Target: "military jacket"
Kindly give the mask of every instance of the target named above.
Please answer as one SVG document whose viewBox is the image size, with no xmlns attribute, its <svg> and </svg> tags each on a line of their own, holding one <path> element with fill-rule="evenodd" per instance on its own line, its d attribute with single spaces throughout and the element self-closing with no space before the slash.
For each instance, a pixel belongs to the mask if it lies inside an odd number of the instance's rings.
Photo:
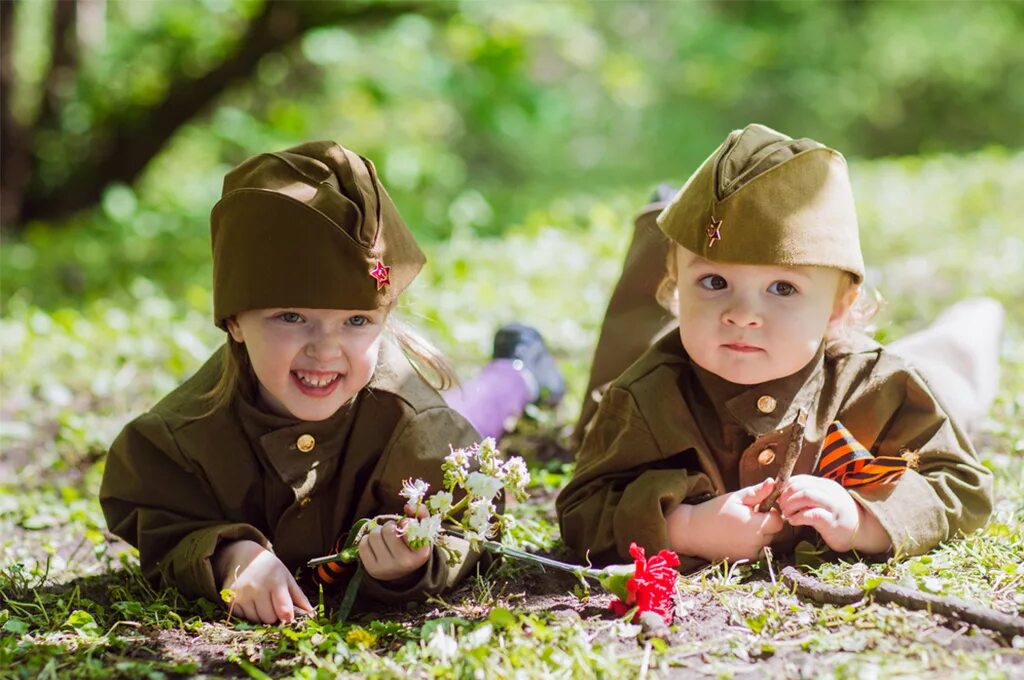
<svg viewBox="0 0 1024 680">
<path fill-rule="evenodd" d="M 270 548 L 290 570 L 302 567 L 309 558 L 332 553 L 336 541 L 359 518 L 402 512 L 405 499 L 398 495 L 404 478 L 422 478 L 431 484 L 431 490 L 442 488 L 441 464 L 451 445 L 460 448 L 480 439 L 466 419 L 446 406 L 440 395 L 424 381 L 397 347 L 385 341 L 373 380 L 348 404 L 326 421 L 302 421 L 268 413 L 256 406 L 255 387 L 248 379 L 227 407 L 208 413 L 210 403 L 203 397 L 216 383 L 228 348 L 222 347 L 194 376 L 122 430 L 109 451 L 99 498 L 110 530 L 139 549 L 143 573 L 153 581 L 177 587 L 184 595 L 220 601 L 210 559 L 221 541 L 250 539 Z M 476 556 L 467 554 L 461 565 L 449 568 L 442 552 L 435 550 L 419 582 L 398 587 L 365 578 L 360 593 L 383 600 L 402 600 L 444 590 L 472 568 Z"/>
<path fill-rule="evenodd" d="M 837 419 L 875 456 L 917 452 L 917 469 L 909 469 L 894 483 L 864 490 L 848 489 L 853 497 L 879 520 L 900 554 L 919 554 L 959 532 L 969 532 L 985 524 L 992 508 L 992 478 L 957 425 L 949 419 L 927 383 L 917 371 L 873 341 L 862 337 L 830 345 L 797 374 L 754 386 L 729 383 L 695 365 L 686 354 L 676 329 L 659 340 L 617 379 L 605 393 L 579 450 L 575 474 L 556 501 L 564 542 L 582 557 L 586 552 L 596 564 L 629 560 L 628 547 L 634 541 L 650 552 L 670 548 L 665 515 L 682 502 L 698 502 L 777 476 L 799 409 L 807 411 L 806 431 L 793 474 L 809 474 L 814 470 L 828 426 Z M 790 550 L 798 537 L 789 526 L 775 541 Z M 696 567 L 701 561 L 683 559 L 684 568 Z"/>
</svg>

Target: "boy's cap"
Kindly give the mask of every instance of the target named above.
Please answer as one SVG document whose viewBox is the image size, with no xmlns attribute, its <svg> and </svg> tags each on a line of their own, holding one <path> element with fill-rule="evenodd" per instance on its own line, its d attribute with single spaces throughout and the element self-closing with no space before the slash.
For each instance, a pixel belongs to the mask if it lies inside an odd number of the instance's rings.
<svg viewBox="0 0 1024 680">
<path fill-rule="evenodd" d="M 860 283 L 864 274 L 853 195 L 844 157 L 838 152 L 810 139 L 794 139 L 764 126 L 753 124 L 731 133 L 723 144 L 701 165 L 657 219 L 660 228 L 675 242 L 709 261 L 765 265 L 809 265 L 833 267 L 852 273 Z"/>
<path fill-rule="evenodd" d="M 215 323 L 224 329 L 226 318 L 249 309 L 285 307 L 368 310 L 390 305 L 413 280 L 425 262 L 425 257 L 379 180 L 372 162 L 333 142 L 317 140 L 275 153 L 260 154 L 244 161 L 226 175 L 221 199 L 211 211 Z"/>
</svg>

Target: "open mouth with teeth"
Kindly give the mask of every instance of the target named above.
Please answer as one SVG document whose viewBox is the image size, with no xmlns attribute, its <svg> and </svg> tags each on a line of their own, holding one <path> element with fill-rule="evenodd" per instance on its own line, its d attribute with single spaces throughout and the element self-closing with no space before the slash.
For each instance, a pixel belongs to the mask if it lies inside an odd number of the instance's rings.
<svg viewBox="0 0 1024 680">
<path fill-rule="evenodd" d="M 333 372 L 305 371 L 293 370 L 291 374 L 293 380 L 300 390 L 305 394 L 312 396 L 325 396 L 331 393 L 337 385 L 341 377 L 341 373 Z"/>
</svg>

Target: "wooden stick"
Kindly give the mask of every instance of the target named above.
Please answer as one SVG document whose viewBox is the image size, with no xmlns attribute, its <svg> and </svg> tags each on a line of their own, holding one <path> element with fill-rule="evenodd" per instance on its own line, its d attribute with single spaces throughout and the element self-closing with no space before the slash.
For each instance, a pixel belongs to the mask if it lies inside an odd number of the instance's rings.
<svg viewBox="0 0 1024 680">
<path fill-rule="evenodd" d="M 775 504 L 785 484 L 791 475 L 802 448 L 804 436 L 806 419 L 806 412 L 800 408 L 793 422 L 792 434 L 772 492 L 758 506 L 758 512 L 768 512 Z"/>
<path fill-rule="evenodd" d="M 936 595 L 884 582 L 874 589 L 867 591 L 853 587 L 832 586 L 810 576 L 800 573 L 795 567 L 787 566 L 782 571 L 781 576 L 784 583 L 798 594 L 821 604 L 847 605 L 869 597 L 880 603 L 892 603 L 911 610 L 923 610 L 997 632 L 1010 641 L 1016 636 L 1024 636 L 1024 618 L 1001 612 L 953 597 Z"/>
</svg>

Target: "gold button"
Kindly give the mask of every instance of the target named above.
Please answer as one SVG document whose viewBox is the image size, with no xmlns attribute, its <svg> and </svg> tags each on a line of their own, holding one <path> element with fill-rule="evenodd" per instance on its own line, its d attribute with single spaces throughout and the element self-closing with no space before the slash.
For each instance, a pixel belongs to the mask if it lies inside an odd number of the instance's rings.
<svg viewBox="0 0 1024 680">
<path fill-rule="evenodd" d="M 299 500 L 299 504 L 300 508 L 304 508 L 309 505 L 310 501 L 311 503 L 311 498 L 308 496 L 304 496 Z"/>
<path fill-rule="evenodd" d="M 776 399 L 768 395 L 763 395 L 757 401 L 757 407 L 760 412 L 767 414 L 773 413 L 776 408 L 777 404 Z"/>
<path fill-rule="evenodd" d="M 312 451 L 315 446 L 315 441 L 314 437 L 308 434 L 302 434 L 297 440 L 296 444 L 299 451 L 306 453 Z"/>
<path fill-rule="evenodd" d="M 758 461 L 760 465 L 764 466 L 768 466 L 774 461 L 775 457 L 775 453 L 773 449 L 769 448 L 766 448 L 760 452 L 758 456 Z"/>
</svg>

